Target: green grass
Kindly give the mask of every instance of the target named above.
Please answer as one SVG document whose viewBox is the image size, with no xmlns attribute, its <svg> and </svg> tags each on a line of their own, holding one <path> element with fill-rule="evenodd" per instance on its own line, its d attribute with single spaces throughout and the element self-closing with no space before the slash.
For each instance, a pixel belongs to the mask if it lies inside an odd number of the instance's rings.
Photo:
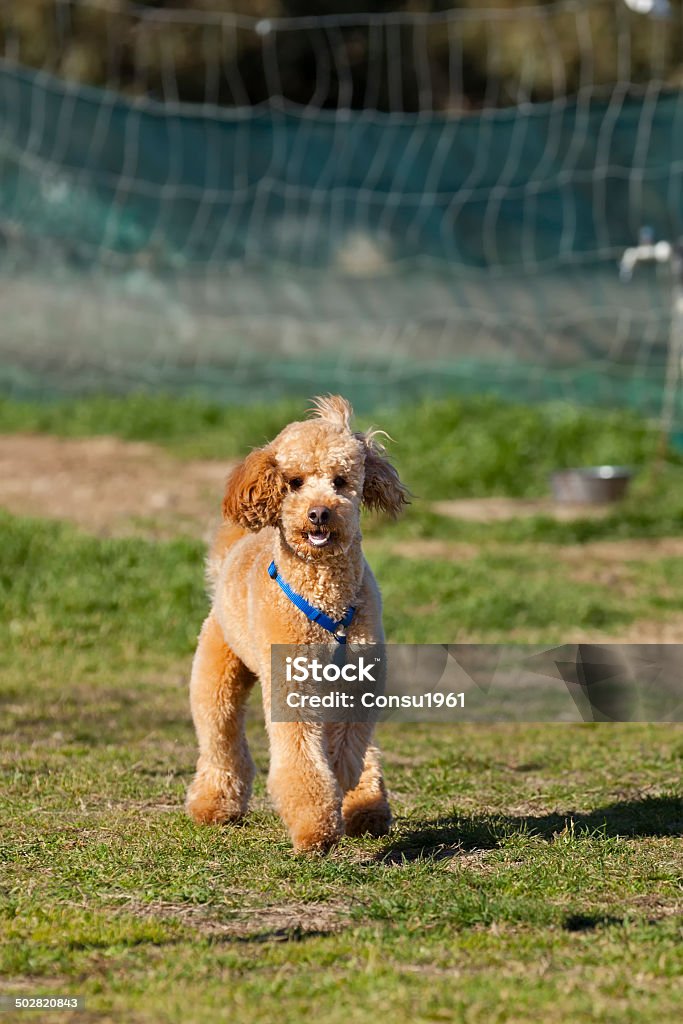
<svg viewBox="0 0 683 1024">
<path fill-rule="evenodd" d="M 327 858 L 297 858 L 265 798 L 266 745 L 256 697 L 248 730 L 258 769 L 253 813 L 242 828 L 198 828 L 180 809 L 196 755 L 186 695 L 190 656 L 204 610 L 201 544 L 183 540 L 159 544 L 134 539 L 100 540 L 67 526 L 0 515 L 0 570 L 0 821 L 0 968 L 3 993 L 84 994 L 88 1009 L 73 1020 L 298 1022 L 314 1013 L 323 1024 L 356 1024 L 373 1017 L 407 1021 L 575 1021 L 637 1022 L 675 1019 L 678 1007 L 676 983 L 683 965 L 680 923 L 683 815 L 680 786 L 683 733 L 674 725 L 385 725 L 379 728 L 397 823 L 386 840 L 346 840 Z M 567 628 L 610 628 L 683 610 L 683 569 L 672 559 L 630 564 L 628 589 L 580 581 L 569 586 L 552 562 L 522 550 L 483 551 L 462 565 L 397 558 L 388 551 L 391 534 L 376 531 L 368 550 L 383 585 L 390 639 L 436 641 L 509 636 L 559 638 Z"/>
</svg>

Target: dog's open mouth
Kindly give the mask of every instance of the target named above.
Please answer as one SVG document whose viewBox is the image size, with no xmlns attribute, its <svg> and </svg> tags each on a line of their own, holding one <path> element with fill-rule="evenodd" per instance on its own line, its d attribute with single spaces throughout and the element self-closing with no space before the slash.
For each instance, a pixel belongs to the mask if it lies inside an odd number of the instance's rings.
<svg viewBox="0 0 683 1024">
<path fill-rule="evenodd" d="M 316 548 L 322 548 L 330 544 L 333 538 L 333 534 L 327 529 L 323 527 L 304 532 L 304 536 L 310 545 Z"/>
</svg>

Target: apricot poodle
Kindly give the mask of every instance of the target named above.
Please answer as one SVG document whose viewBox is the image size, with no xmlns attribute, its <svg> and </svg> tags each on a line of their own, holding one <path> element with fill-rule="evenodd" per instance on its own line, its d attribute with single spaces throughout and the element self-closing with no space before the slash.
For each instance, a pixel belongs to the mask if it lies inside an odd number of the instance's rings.
<svg viewBox="0 0 683 1024">
<path fill-rule="evenodd" d="M 408 499 L 406 491 L 373 431 L 363 435 L 351 429 L 352 407 L 340 396 L 315 399 L 311 419 L 289 424 L 269 445 L 254 451 L 229 475 L 223 505 L 224 520 L 208 558 L 207 571 L 212 591 L 212 608 L 202 627 L 192 668 L 191 707 L 199 745 L 197 771 L 187 793 L 186 810 L 199 823 L 220 823 L 239 820 L 247 811 L 255 771 L 244 730 L 246 700 L 257 677 L 261 680 L 265 718 L 270 740 L 269 792 L 297 851 L 327 850 L 341 835 L 386 834 L 392 821 L 377 748 L 372 741 L 372 724 L 273 722 L 270 715 L 271 644 L 335 644 L 332 632 L 346 633 L 351 643 L 383 643 L 380 590 L 361 550 L 360 504 L 397 516 Z M 315 623 L 281 588 L 283 583 L 323 615 Z"/>
</svg>

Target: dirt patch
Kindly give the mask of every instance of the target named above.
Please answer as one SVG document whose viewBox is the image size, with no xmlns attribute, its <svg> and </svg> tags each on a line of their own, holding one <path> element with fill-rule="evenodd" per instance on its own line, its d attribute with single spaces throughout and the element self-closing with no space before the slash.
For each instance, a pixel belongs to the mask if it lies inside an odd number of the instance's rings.
<svg viewBox="0 0 683 1024">
<path fill-rule="evenodd" d="M 447 870 L 455 872 L 470 869 L 475 870 L 482 874 L 486 874 L 490 873 L 494 870 L 491 860 L 491 856 L 495 851 L 488 849 L 476 849 L 463 851 L 454 850 L 453 854 L 443 853 L 439 859 L 448 859 Z"/>
<path fill-rule="evenodd" d="M 209 907 L 156 901 L 148 904 L 126 904 L 119 909 L 138 916 L 179 920 L 208 934 L 245 942 L 280 941 L 293 941 L 307 936 L 331 934 L 348 925 L 348 905 L 342 902 L 318 903 L 289 903 L 240 908 L 229 912 L 229 916 L 214 914 Z"/>
<path fill-rule="evenodd" d="M 605 563 L 616 565 L 630 561 L 648 561 L 671 557 L 683 557 L 683 537 L 620 540 L 610 541 L 596 541 L 558 548 L 548 545 L 547 551 L 559 551 L 564 561 L 585 562 L 587 557 Z"/>
<path fill-rule="evenodd" d="M 627 907 L 645 915 L 649 921 L 654 922 L 670 917 L 678 917 L 683 923 L 683 900 L 679 899 L 668 901 L 658 896 L 646 894 L 647 895 L 632 897 L 629 902 Z"/>
<path fill-rule="evenodd" d="M 613 511 L 613 506 L 609 505 L 557 504 L 551 498 L 521 499 L 505 497 L 491 497 L 440 501 L 432 504 L 433 510 L 442 516 L 476 522 L 497 522 L 521 518 L 547 517 L 562 522 L 588 518 L 595 519 L 603 518 Z"/>
<path fill-rule="evenodd" d="M 391 544 L 391 553 L 407 559 L 442 561 L 458 563 L 476 558 L 486 550 L 499 550 L 495 546 L 484 547 L 473 543 L 461 542 L 453 542 L 425 539 L 412 539 Z"/>
<path fill-rule="evenodd" d="M 148 443 L 126 442 L 113 438 L 64 439 L 47 436 L 10 435 L 0 437 L 0 505 L 14 514 L 70 520 L 98 536 L 143 535 L 158 538 L 182 535 L 208 537 L 218 521 L 221 497 L 229 463 L 209 460 L 178 461 L 157 446 Z"/>
<path fill-rule="evenodd" d="M 629 562 L 652 561 L 683 556 L 683 537 L 621 540 L 609 541 L 603 540 L 565 546 L 540 543 L 532 544 L 517 543 L 513 545 L 501 543 L 478 544 L 426 539 L 418 539 L 398 542 L 392 545 L 391 552 L 401 557 L 442 561 L 459 562 L 472 559 L 483 553 L 489 555 L 532 556 L 540 560 L 547 559 L 548 563 L 559 562 L 577 571 L 590 572 L 592 566 L 612 567 L 617 570 Z"/>
<path fill-rule="evenodd" d="M 508 643 L 535 644 L 546 646 L 584 643 L 597 644 L 683 644 L 683 615 L 667 615 L 666 619 L 640 619 L 610 631 L 584 628 L 580 629 L 563 630 L 562 634 L 553 638 L 549 638 L 547 629 L 509 629 L 504 632 L 484 636 L 480 634 L 466 635 L 458 639 L 458 643 Z"/>
<path fill-rule="evenodd" d="M 679 615 L 662 621 L 656 620 L 638 620 L 625 627 L 617 633 L 598 634 L 595 638 L 590 637 L 590 643 L 599 643 L 650 644 L 654 643 L 671 644 L 683 644 L 683 616 Z M 582 636 L 575 640 L 570 639 L 565 642 L 586 642 L 586 637 Z"/>
</svg>

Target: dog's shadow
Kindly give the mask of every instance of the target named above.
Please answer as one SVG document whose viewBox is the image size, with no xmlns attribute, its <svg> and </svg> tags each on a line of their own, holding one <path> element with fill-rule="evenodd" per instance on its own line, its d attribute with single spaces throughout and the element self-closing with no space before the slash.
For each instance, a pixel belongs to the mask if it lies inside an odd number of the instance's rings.
<svg viewBox="0 0 683 1024">
<path fill-rule="evenodd" d="M 474 851 L 498 848 L 506 836 L 516 832 L 521 832 L 550 841 L 569 827 L 577 837 L 605 839 L 617 837 L 659 837 L 683 835 L 683 798 L 672 796 L 650 797 L 613 803 L 587 813 L 563 812 L 524 816 L 491 815 L 478 817 L 456 816 L 414 822 L 366 863 L 398 864 L 421 859 L 439 860 Z"/>
</svg>

